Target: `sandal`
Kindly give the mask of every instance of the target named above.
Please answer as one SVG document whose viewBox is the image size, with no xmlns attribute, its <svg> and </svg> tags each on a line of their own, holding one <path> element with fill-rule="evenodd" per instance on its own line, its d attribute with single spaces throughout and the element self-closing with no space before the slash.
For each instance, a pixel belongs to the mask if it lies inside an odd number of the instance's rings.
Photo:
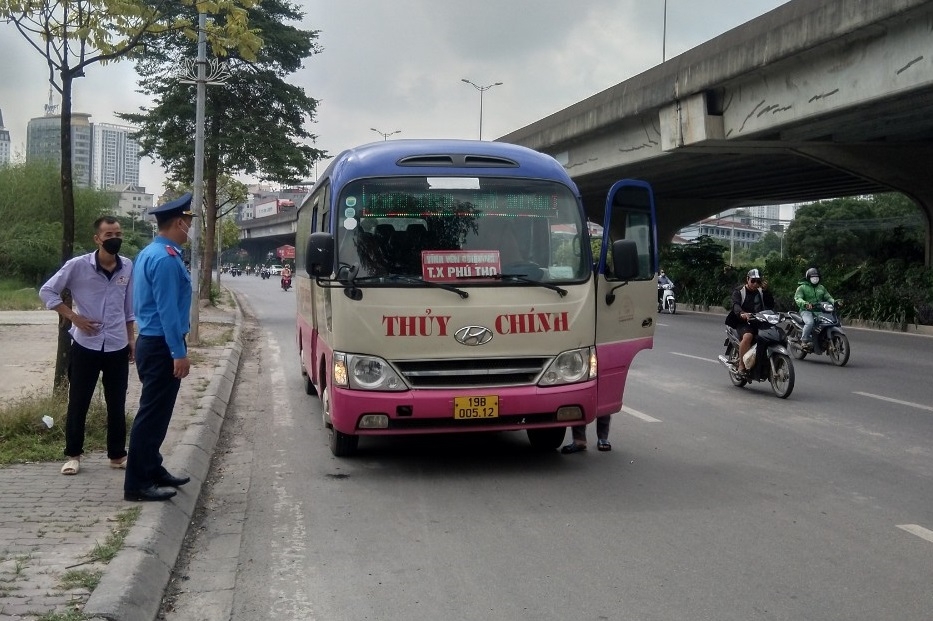
<svg viewBox="0 0 933 621">
<path fill-rule="evenodd" d="M 61 474 L 66 475 L 76 475 L 80 470 L 80 463 L 79 459 L 70 459 L 61 467 Z"/>
<path fill-rule="evenodd" d="M 571 443 L 562 447 L 560 451 L 563 454 L 570 454 L 585 451 L 588 447 L 584 444 Z"/>
<path fill-rule="evenodd" d="M 611 445 L 609 441 L 600 439 L 597 444 L 598 451 L 611 451 L 612 449 Z"/>
<path fill-rule="evenodd" d="M 110 460 L 109 464 L 110 468 L 117 469 L 121 469 L 126 470 L 127 457 L 125 456 L 117 460 Z"/>
</svg>

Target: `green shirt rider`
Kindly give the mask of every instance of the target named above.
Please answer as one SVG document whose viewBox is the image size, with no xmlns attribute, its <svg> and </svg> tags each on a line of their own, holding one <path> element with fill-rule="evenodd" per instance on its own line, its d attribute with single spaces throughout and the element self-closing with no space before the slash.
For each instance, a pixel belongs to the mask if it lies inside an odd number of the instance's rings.
<svg viewBox="0 0 933 621">
<path fill-rule="evenodd" d="M 805 351 L 813 351 L 812 333 L 815 325 L 815 312 L 819 312 L 819 303 L 824 302 L 835 303 L 834 299 L 820 282 L 820 276 L 817 268 L 811 267 L 806 271 L 805 280 L 800 281 L 794 296 L 794 300 L 799 307 L 801 316 L 804 322 L 801 344 Z"/>
</svg>

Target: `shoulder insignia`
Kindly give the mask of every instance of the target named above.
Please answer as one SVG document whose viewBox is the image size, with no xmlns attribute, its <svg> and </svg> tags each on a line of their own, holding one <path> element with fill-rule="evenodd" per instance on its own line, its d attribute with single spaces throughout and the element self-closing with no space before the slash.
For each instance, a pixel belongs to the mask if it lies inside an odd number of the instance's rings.
<svg viewBox="0 0 933 621">
<path fill-rule="evenodd" d="M 171 256 L 177 256 L 177 252 L 174 247 L 170 245 L 166 245 L 165 248 L 166 248 L 166 252 Z"/>
</svg>

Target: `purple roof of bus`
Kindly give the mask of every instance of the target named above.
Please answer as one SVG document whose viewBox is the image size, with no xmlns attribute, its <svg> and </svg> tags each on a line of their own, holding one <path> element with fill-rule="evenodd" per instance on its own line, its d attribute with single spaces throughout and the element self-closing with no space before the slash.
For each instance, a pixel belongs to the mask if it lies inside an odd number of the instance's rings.
<svg viewBox="0 0 933 621">
<path fill-rule="evenodd" d="M 351 180 L 360 178 L 403 175 L 422 176 L 475 176 L 481 172 L 484 176 L 511 177 L 557 180 L 568 186 L 575 195 L 579 196 L 578 189 L 562 166 L 551 156 L 520 146 L 507 143 L 469 140 L 429 139 L 404 139 L 375 142 L 346 150 L 335 157 L 315 186 L 323 179 L 331 178 L 332 188 L 338 189 Z M 516 166 L 473 165 L 469 166 L 420 164 L 414 165 L 399 165 L 399 161 L 408 158 L 422 156 L 444 156 L 448 155 L 502 158 L 515 162 Z"/>
</svg>

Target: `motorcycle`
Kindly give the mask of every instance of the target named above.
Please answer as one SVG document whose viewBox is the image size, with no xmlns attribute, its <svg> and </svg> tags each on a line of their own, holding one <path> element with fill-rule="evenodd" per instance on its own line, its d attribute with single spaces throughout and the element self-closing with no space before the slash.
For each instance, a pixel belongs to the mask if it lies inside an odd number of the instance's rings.
<svg viewBox="0 0 933 621">
<path fill-rule="evenodd" d="M 673 283 L 670 283 L 662 285 L 658 284 L 658 288 L 662 291 L 660 304 L 658 310 L 660 313 L 663 309 L 671 314 L 676 314 L 676 299 L 673 291 L 674 287 Z"/>
<path fill-rule="evenodd" d="M 781 325 L 782 318 L 780 314 L 766 309 L 753 315 L 749 322 L 758 327 L 758 335 L 753 346 L 746 355 L 746 373 L 738 374 L 738 356 L 740 339 L 735 328 L 726 326 L 725 354 L 718 356 L 719 361 L 728 369 L 731 382 L 739 388 L 753 381 L 769 381 L 773 391 L 778 398 L 787 398 L 794 389 L 795 374 L 792 360 L 788 352 L 788 341 L 787 336 Z"/>
<path fill-rule="evenodd" d="M 283 290 L 287 292 L 291 287 L 292 282 L 291 281 L 291 277 L 282 277 L 281 280 L 281 286 Z"/>
<path fill-rule="evenodd" d="M 266 268 L 262 268 L 260 271 L 260 275 L 261 279 L 267 279 L 271 276 L 270 271 Z"/>
<path fill-rule="evenodd" d="M 827 354 L 833 364 L 840 367 L 846 365 L 850 356 L 850 348 L 849 341 L 841 327 L 841 321 L 835 304 L 822 301 L 814 310 L 814 323 L 812 344 L 812 349 L 802 342 L 804 323 L 802 316 L 797 312 L 788 313 L 787 329 L 791 355 L 798 360 L 803 360 L 809 353 L 818 354 Z"/>
</svg>

